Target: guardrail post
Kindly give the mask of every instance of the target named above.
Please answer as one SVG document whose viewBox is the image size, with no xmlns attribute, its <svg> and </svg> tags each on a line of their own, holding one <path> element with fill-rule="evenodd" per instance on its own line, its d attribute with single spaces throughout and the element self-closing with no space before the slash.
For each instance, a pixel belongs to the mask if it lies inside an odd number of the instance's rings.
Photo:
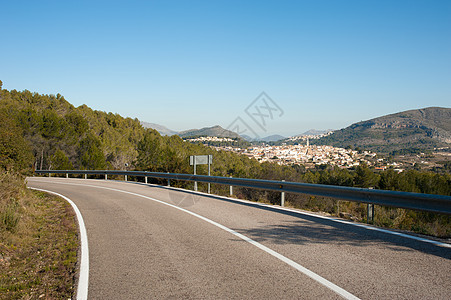
<svg viewBox="0 0 451 300">
<path fill-rule="evenodd" d="M 69 178 L 69 174 L 67 172 L 66 174 L 66 178 Z"/>
<path fill-rule="evenodd" d="M 233 187 L 234 186 L 230 185 L 230 196 L 234 195 L 233 194 Z M 232 176 L 229 177 L 232 178 Z"/>
<path fill-rule="evenodd" d="M 374 221 L 374 205 L 369 203 L 367 205 L 367 222 L 368 224 L 372 224 Z"/>
<path fill-rule="evenodd" d="M 167 179 L 168 187 L 172 186 L 171 185 L 170 182 L 170 178 Z M 166 173 L 169 174 L 169 172 Z"/>
<path fill-rule="evenodd" d="M 109 179 L 108 178 L 108 174 L 105 173 L 105 180 Z"/>
<path fill-rule="evenodd" d="M 87 179 L 87 174 L 84 174 L 84 179 Z"/>
<path fill-rule="evenodd" d="M 51 177 L 51 173 L 49 172 L 48 174 L 50 175 L 47 177 Z"/>
<path fill-rule="evenodd" d="M 145 176 L 145 184 L 149 183 L 148 182 L 148 178 L 149 177 Z"/>
<path fill-rule="evenodd" d="M 285 205 L 285 192 L 281 192 L 281 206 L 284 207 Z M 284 182 L 285 182 L 285 180 L 281 180 Z"/>
<path fill-rule="evenodd" d="M 125 175 L 125 181 L 127 181 L 127 175 Z"/>
</svg>

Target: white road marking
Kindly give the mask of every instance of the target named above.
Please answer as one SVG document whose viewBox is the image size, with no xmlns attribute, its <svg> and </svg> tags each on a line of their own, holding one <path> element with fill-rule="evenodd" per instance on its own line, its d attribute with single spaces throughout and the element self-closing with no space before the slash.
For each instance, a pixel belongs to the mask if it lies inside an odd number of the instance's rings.
<svg viewBox="0 0 451 300">
<path fill-rule="evenodd" d="M 76 214 L 79 226 L 81 245 L 81 253 L 80 270 L 78 282 L 77 295 L 77 300 L 86 300 L 88 295 L 89 271 L 89 253 L 87 235 L 86 229 L 82 215 L 75 203 L 71 200 L 65 196 L 55 192 L 43 189 L 38 188 L 28 187 L 31 189 L 48 193 L 56 195 L 64 199 L 71 204 Z"/>
<path fill-rule="evenodd" d="M 225 200 L 239 202 L 249 204 L 256 206 L 268 207 L 268 208 L 280 210 L 313 217 L 327 220 L 339 223 L 341 223 L 362 228 L 375 231 L 398 236 L 419 241 L 429 243 L 438 246 L 447 248 L 451 248 L 451 244 L 441 242 L 429 239 L 398 232 L 385 229 L 368 225 L 344 220 L 326 216 L 322 216 L 317 214 L 291 209 L 289 208 L 272 205 L 245 200 L 209 194 L 197 191 L 191 191 L 179 188 L 161 186 L 152 184 L 152 186 L 155 186 L 168 189 L 179 190 L 184 192 L 188 191 L 194 193 L 210 197 L 215 197 L 225 199 Z"/>
<path fill-rule="evenodd" d="M 127 191 L 106 187 L 84 184 L 71 183 L 55 182 L 51 182 L 53 183 L 69 185 L 74 185 L 97 188 L 120 192 L 154 201 L 182 211 L 207 222 L 234 235 L 247 242 L 255 246 L 278 259 L 282 261 L 314 280 L 338 294 L 346 299 L 359 299 L 359 298 L 317 274 L 313 272 L 292 260 L 269 248 L 223 225 L 198 214 L 172 204 L 150 197 Z M 47 182 L 49 181 L 44 181 L 34 180 L 41 182 Z"/>
</svg>

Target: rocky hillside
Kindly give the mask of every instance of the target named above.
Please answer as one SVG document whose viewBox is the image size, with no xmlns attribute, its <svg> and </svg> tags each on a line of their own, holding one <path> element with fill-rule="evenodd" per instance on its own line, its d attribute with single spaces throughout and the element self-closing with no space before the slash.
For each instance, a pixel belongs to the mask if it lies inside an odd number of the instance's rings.
<svg viewBox="0 0 451 300">
<path fill-rule="evenodd" d="M 387 152 L 404 149 L 432 149 L 436 147 L 446 147 L 451 146 L 451 108 L 430 107 L 430 108 L 411 110 L 384 116 L 361 122 L 352 125 L 346 128 L 336 131 L 332 135 L 322 138 L 319 142 L 322 144 L 344 147 L 348 146 L 359 147 L 370 150 L 382 152 Z"/>
</svg>

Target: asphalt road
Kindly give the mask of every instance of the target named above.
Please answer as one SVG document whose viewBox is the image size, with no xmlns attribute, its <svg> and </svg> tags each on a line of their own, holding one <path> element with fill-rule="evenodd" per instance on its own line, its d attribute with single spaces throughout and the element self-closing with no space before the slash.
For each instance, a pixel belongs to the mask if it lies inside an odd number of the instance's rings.
<svg viewBox="0 0 451 300">
<path fill-rule="evenodd" d="M 451 299 L 451 248 L 345 224 L 330 220 L 219 197 L 201 195 L 164 187 L 114 181 L 34 177 L 28 179 L 28 186 L 45 189 L 60 193 L 75 202 L 82 214 L 87 230 L 89 249 L 89 286 L 88 295 L 90 299 L 282 299 L 340 299 L 340 288 L 349 299 L 353 296 L 363 299 Z"/>
</svg>

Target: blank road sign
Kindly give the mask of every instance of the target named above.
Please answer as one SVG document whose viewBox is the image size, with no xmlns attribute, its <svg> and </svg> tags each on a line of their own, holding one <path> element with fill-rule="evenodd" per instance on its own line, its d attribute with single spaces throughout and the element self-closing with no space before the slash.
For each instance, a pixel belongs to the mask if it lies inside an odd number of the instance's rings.
<svg viewBox="0 0 451 300">
<path fill-rule="evenodd" d="M 213 156 L 211 155 L 198 155 L 196 156 L 190 156 L 190 165 L 192 165 L 211 164 Z"/>
</svg>

